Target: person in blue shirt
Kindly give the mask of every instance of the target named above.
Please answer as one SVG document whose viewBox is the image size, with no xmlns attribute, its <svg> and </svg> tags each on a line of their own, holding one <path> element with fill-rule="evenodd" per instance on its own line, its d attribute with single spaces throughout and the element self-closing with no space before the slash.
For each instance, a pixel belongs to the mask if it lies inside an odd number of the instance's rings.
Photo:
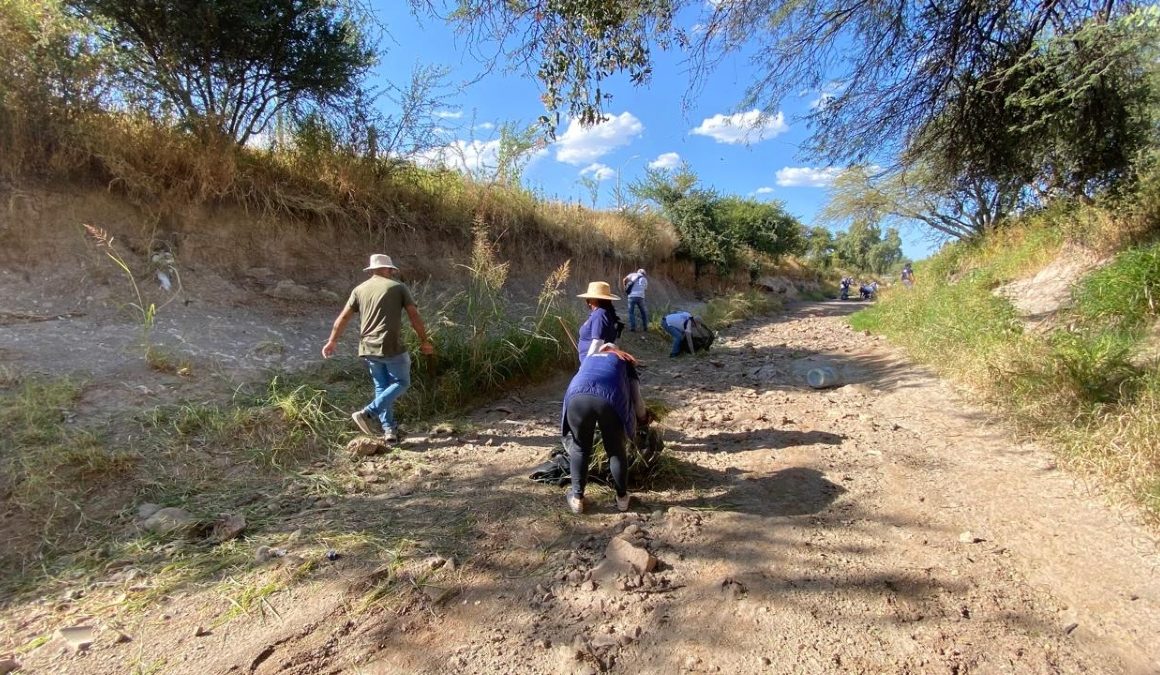
<svg viewBox="0 0 1160 675">
<path fill-rule="evenodd" d="M 618 349 L 615 344 L 605 344 L 596 352 L 587 356 L 571 381 L 564 398 L 561 429 L 564 446 L 568 453 L 571 483 L 565 502 L 573 513 L 583 513 L 586 506 L 584 495 L 593 448 L 596 428 L 600 430 L 616 495 L 616 504 L 619 511 L 627 511 L 631 498 L 627 491 L 628 462 L 625 453 L 625 440 L 634 438 L 638 426 L 648 424 L 649 414 L 641 397 L 635 359 L 629 354 Z"/>
<path fill-rule="evenodd" d="M 580 327 L 577 342 L 580 364 L 584 362 L 585 358 L 599 350 L 602 345 L 616 342 L 623 327 L 623 323 L 619 318 L 612 301 L 621 299 L 612 294 L 610 286 L 607 282 L 590 282 L 587 291 L 577 296 L 585 299 L 590 310 L 589 316 Z"/>
<path fill-rule="evenodd" d="M 691 332 L 694 318 L 689 312 L 677 311 L 662 317 L 661 326 L 673 339 L 669 356 L 672 358 L 680 355 L 683 345 L 687 345 L 690 355 L 694 352 Z"/>
</svg>

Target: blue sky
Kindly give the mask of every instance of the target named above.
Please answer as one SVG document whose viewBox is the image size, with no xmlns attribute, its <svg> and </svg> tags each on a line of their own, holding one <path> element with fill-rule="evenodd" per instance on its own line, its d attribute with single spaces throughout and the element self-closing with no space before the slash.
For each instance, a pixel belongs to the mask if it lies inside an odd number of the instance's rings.
<svg viewBox="0 0 1160 675">
<path fill-rule="evenodd" d="M 655 52 L 653 78 L 645 87 L 631 87 L 623 77 L 612 82 L 607 122 L 588 129 L 563 119 L 555 143 L 537 152 L 524 173 L 523 184 L 549 198 L 590 203 L 590 192 L 578 182 L 583 175 L 601 179 L 598 208 L 615 206 L 614 189 L 618 179 L 625 186 L 643 175 L 647 166 L 675 167 L 683 160 L 700 178 L 702 185 L 724 193 L 782 202 L 788 211 L 810 226 L 826 198 L 826 185 L 836 171 L 799 153 L 799 146 L 809 134 L 802 117 L 822 94 L 813 90 L 785 100 L 777 115 L 762 116 L 736 107 L 753 75 L 743 57 L 725 60 L 691 97 L 687 68 L 680 53 Z M 544 111 L 539 83 L 524 71 L 508 72 L 502 59 L 489 72 L 465 39 L 437 18 L 414 17 L 400 0 L 377 0 L 373 10 L 390 33 L 381 42 L 385 51 L 374 77 L 404 85 L 416 63 L 449 67 L 450 93 L 441 121 L 444 148 L 427 153 L 425 160 L 487 173 L 493 162 L 497 136 L 496 126 L 504 122 L 533 123 Z M 903 229 L 904 253 L 913 259 L 927 256 L 932 247 L 917 230 Z M 697 16 L 682 17 L 692 24 Z"/>
</svg>

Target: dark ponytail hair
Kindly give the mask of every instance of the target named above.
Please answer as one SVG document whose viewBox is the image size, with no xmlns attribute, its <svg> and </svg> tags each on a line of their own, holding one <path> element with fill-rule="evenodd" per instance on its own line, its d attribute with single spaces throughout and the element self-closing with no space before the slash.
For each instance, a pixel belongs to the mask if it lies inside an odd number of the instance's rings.
<svg viewBox="0 0 1160 675">
<path fill-rule="evenodd" d="M 596 299 L 597 306 L 603 309 L 609 314 L 616 329 L 616 334 L 618 341 L 622 333 L 625 325 L 618 315 L 615 307 L 612 301 L 607 299 Z"/>
</svg>

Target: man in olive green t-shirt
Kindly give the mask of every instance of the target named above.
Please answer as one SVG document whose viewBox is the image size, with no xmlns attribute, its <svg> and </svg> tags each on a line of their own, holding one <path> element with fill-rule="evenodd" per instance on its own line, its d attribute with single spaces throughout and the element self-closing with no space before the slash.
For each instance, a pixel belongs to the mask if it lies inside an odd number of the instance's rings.
<svg viewBox="0 0 1160 675">
<path fill-rule="evenodd" d="M 407 287 L 395 279 L 398 270 L 388 255 L 374 254 L 365 270 L 372 276 L 353 290 L 344 308 L 335 321 L 328 340 L 322 349 L 323 357 L 328 358 L 335 353 L 338 339 L 355 312 L 360 316 L 359 355 L 367 364 L 375 389 L 375 399 L 364 408 L 352 414 L 352 419 L 363 433 L 374 435 L 369 422 L 373 416 L 380 421 L 386 442 L 398 441 L 398 433 L 393 411 L 393 403 L 410 385 L 410 357 L 401 337 L 401 315 L 404 310 L 421 341 L 420 352 L 431 355 L 434 350 L 416 305 Z"/>
</svg>

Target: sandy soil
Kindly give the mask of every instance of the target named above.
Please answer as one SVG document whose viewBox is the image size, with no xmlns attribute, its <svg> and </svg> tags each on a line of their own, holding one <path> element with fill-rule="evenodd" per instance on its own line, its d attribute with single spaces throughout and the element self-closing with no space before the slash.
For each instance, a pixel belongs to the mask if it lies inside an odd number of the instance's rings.
<svg viewBox="0 0 1160 675">
<path fill-rule="evenodd" d="M 497 673 L 759 673 L 1160 673 L 1160 579 L 1155 535 L 1069 474 L 1058 471 L 1047 450 L 1019 440 L 932 375 L 908 363 L 882 341 L 850 330 L 843 319 L 856 303 L 801 303 L 790 313 L 729 328 L 708 357 L 668 360 L 661 340 L 626 334 L 623 345 L 643 357 L 645 394 L 675 408 L 664 421 L 670 461 L 657 484 L 638 492 L 630 514 L 616 513 L 608 490 L 590 489 L 591 512 L 575 517 L 564 510 L 564 490 L 531 482 L 526 475 L 555 445 L 563 381 L 520 393 L 475 412 L 456 434 L 411 439 L 404 451 L 364 462 L 365 487 L 320 509 L 354 529 L 387 522 L 420 534 L 405 560 L 384 552 L 343 556 L 268 598 L 269 610 L 225 619 L 230 607 L 214 583 L 188 587 L 140 615 L 118 612 L 115 602 L 94 618 L 99 637 L 89 650 L 77 654 L 57 639 L 18 657 L 27 672 L 110 673 Z M 652 572 L 596 579 L 591 575 L 614 536 L 646 550 L 658 561 Z M 22 644 L 22 627 L 45 609 L 9 606 L 7 645 Z M 817 365 L 834 366 L 842 387 L 815 391 L 805 386 L 804 372 Z M 285 544 L 292 552 L 319 509 L 287 516 Z"/>
</svg>

